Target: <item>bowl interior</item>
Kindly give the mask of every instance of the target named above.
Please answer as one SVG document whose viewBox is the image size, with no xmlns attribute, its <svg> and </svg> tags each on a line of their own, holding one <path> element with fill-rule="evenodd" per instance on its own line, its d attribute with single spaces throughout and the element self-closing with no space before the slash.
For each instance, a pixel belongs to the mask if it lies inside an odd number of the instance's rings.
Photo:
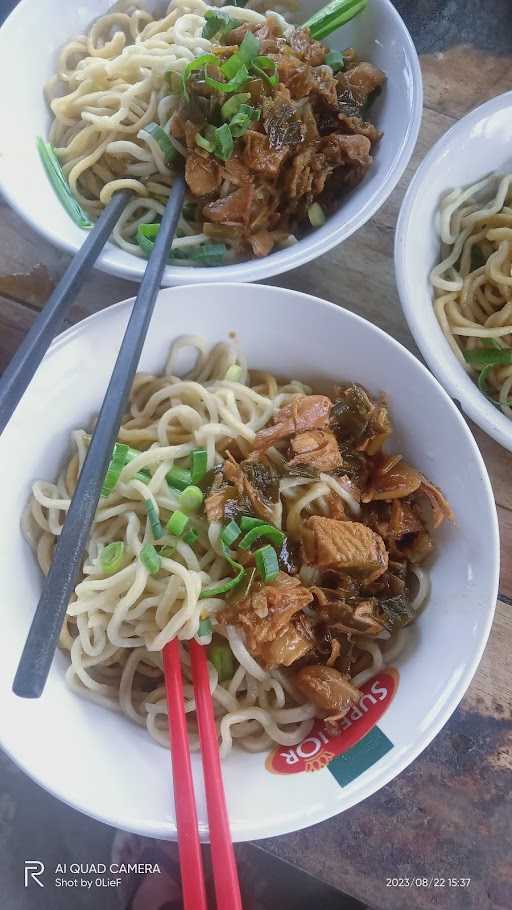
<svg viewBox="0 0 512 910">
<path fill-rule="evenodd" d="M 453 354 L 436 318 L 432 304 L 433 295 L 429 277 L 432 267 L 439 261 L 440 247 L 436 221 L 436 213 L 440 200 L 446 192 L 475 182 L 493 171 L 510 173 L 512 166 L 512 92 L 508 92 L 479 107 L 460 121 L 437 142 L 416 173 L 403 202 L 396 233 L 395 260 L 397 281 L 404 312 L 415 339 L 427 362 L 450 395 L 460 403 L 465 413 L 501 444 L 512 451 L 512 423 L 502 412 L 488 402 Z"/>
<path fill-rule="evenodd" d="M 62 4 L 54 0 L 41 0 L 36 4 L 22 0 L 0 31 L 0 76 L 10 89 L 0 101 L 3 127 L 3 145 L 0 163 L 0 180 L 7 199 L 33 227 L 57 245 L 74 252 L 83 242 L 83 233 L 68 216 L 53 192 L 37 154 L 35 140 L 38 135 L 46 136 L 50 120 L 42 86 L 55 71 L 59 49 L 73 36 L 84 33 L 92 21 L 111 7 L 111 0 L 86 0 L 78 4 Z M 254 280 L 279 273 L 314 258 L 343 240 L 364 223 L 383 203 L 397 182 L 413 150 L 421 117 L 421 76 L 416 52 L 405 26 L 389 0 L 372 0 L 365 12 L 328 40 L 331 45 L 340 49 L 353 45 L 362 58 L 373 61 L 387 73 L 387 85 L 372 110 L 372 117 L 384 134 L 373 166 L 362 183 L 343 203 L 339 211 L 326 224 L 293 247 L 254 262 L 209 269 L 207 280 Z M 109 273 L 139 280 L 143 275 L 144 261 L 108 243 L 96 264 Z M 167 267 L 162 283 L 166 285 L 199 281 L 197 268 Z M 19 67 L 18 54 L 21 46 L 38 46 L 30 67 Z M 321 6 L 321 0 L 304 0 L 296 17 L 299 23 Z M 149 9 L 161 9 L 163 4 L 150 0 Z"/>
<path fill-rule="evenodd" d="M 489 481 L 480 455 L 461 415 L 433 377 L 400 345 L 364 320 L 342 309 L 298 293 L 254 285 L 207 285 L 161 291 L 140 363 L 143 370 L 161 371 L 171 339 L 186 332 L 203 335 L 211 342 L 226 339 L 232 330 L 238 335 L 252 365 L 315 383 L 354 379 L 376 394 L 385 390 L 392 408 L 395 432 L 392 444 L 444 490 L 455 512 L 457 525 L 442 528 L 431 573 L 431 601 L 417 622 L 411 643 L 396 664 L 400 677 L 396 695 L 377 726 L 389 745 L 386 753 L 341 785 L 328 768 L 282 777 L 265 769 L 265 755 L 233 751 L 223 766 L 233 837 L 239 840 L 275 835 L 326 819 L 365 798 L 397 774 L 428 744 L 460 700 L 475 670 L 488 634 L 497 594 L 498 546 L 496 515 Z M 16 481 L 3 486 L 0 534 L 0 572 L 4 585 L 0 607 L 4 642 L 0 674 L 0 705 L 3 747 L 37 781 L 64 801 L 112 825 L 153 836 L 173 838 L 175 827 L 167 752 L 127 719 L 77 697 L 65 688 L 65 657 L 58 655 L 40 701 L 19 700 L 11 692 L 11 682 L 42 583 L 34 558 L 19 529 L 20 516 L 35 478 L 53 478 L 67 453 L 70 429 L 87 425 L 99 407 L 130 310 L 130 300 L 99 313 L 60 336 L 45 359 L 0 442 L 0 471 Z M 207 821 L 198 755 L 193 760 L 201 834 L 207 838 Z M 301 331 L 289 332 L 291 320 Z"/>
</svg>

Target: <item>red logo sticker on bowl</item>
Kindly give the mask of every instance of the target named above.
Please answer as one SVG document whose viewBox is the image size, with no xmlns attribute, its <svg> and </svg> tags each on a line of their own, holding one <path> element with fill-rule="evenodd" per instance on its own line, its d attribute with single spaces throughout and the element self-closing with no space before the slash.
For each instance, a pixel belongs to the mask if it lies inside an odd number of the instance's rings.
<svg viewBox="0 0 512 910">
<path fill-rule="evenodd" d="M 393 747 L 393 743 L 376 725 L 389 706 L 398 688 L 399 676 L 397 669 L 385 668 L 361 687 L 362 696 L 359 704 L 351 709 L 346 716 L 334 724 L 328 725 L 322 720 L 317 720 L 309 734 L 298 745 L 291 747 L 278 746 L 266 758 L 266 768 L 273 773 L 288 774 L 317 771 L 327 767 L 342 787 L 365 771 Z"/>
</svg>

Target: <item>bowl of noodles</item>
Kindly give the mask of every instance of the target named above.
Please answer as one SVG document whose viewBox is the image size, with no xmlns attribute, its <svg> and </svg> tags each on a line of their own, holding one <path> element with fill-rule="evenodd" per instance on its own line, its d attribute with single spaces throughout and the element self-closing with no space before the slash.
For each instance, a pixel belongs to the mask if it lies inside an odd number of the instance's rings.
<svg viewBox="0 0 512 910">
<path fill-rule="evenodd" d="M 389 0 L 339 0 L 340 5 L 360 14 L 331 34 L 332 22 L 314 22 L 320 3 L 286 0 L 271 13 L 260 0 L 237 6 L 208 5 L 201 0 L 173 0 L 169 7 L 154 0 L 110 4 L 108 0 L 89 0 L 78 5 L 42 0 L 35 11 L 27 0 L 22 0 L 0 30 L 0 71 L 10 90 L 1 106 L 4 131 L 0 178 L 5 196 L 18 212 L 53 243 L 73 253 L 113 194 L 124 187 L 133 194 L 96 265 L 107 272 L 140 281 L 175 174 L 185 166 L 187 197 L 162 284 L 197 282 L 197 269 L 208 269 L 209 280 L 258 280 L 293 268 L 326 252 L 364 224 L 384 202 L 399 179 L 412 153 L 421 119 L 422 87 L 417 55 L 406 28 Z M 14 81 L 20 45 L 45 48 Z M 309 32 L 300 26 L 311 19 Z"/>
<path fill-rule="evenodd" d="M 403 202 L 396 232 L 395 265 L 400 298 L 410 329 L 426 361 L 449 393 L 461 406 L 464 412 L 501 445 L 512 451 L 512 168 L 510 119 L 512 96 L 510 92 L 489 101 L 473 111 L 452 127 L 434 146 L 414 176 Z"/>
<path fill-rule="evenodd" d="M 0 441 L 0 466 L 11 481 L 4 485 L 1 547 L 3 655 L 1 674 L 2 746 L 29 775 L 61 800 L 109 824 L 150 836 L 175 838 L 176 828 L 169 776 L 168 732 L 161 649 L 173 637 L 180 639 L 190 744 L 198 746 L 187 642 L 194 637 L 206 647 L 231 826 L 235 841 L 271 836 L 306 827 L 353 806 L 397 775 L 434 737 L 460 701 L 478 665 L 492 621 L 498 582 L 498 535 L 494 500 L 484 464 L 461 414 L 430 373 L 398 343 L 355 314 L 306 295 L 265 286 L 213 284 L 162 290 L 104 485 L 93 529 L 45 692 L 38 701 L 20 700 L 10 691 L 16 664 L 62 524 L 133 301 L 122 302 L 71 328 L 56 340 Z M 207 840 L 208 828 L 199 755 L 192 754 L 201 836 Z"/>
</svg>

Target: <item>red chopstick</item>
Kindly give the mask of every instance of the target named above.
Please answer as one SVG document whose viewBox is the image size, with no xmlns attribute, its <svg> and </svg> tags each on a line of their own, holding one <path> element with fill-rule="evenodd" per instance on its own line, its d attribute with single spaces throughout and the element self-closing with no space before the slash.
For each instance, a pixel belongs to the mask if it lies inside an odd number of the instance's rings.
<svg viewBox="0 0 512 910">
<path fill-rule="evenodd" d="M 203 770 L 208 816 L 213 871 L 217 906 L 218 910 L 242 910 L 239 882 L 228 817 L 220 761 L 218 739 L 209 684 L 206 655 L 203 647 L 192 639 L 189 644 L 201 749 Z"/>
<path fill-rule="evenodd" d="M 184 702 L 183 684 L 178 639 L 173 639 L 163 648 L 163 661 L 169 716 L 169 732 L 172 763 L 174 797 L 176 812 L 179 854 L 182 880 L 184 910 L 207 910 L 207 904 L 193 784 Z"/>
</svg>

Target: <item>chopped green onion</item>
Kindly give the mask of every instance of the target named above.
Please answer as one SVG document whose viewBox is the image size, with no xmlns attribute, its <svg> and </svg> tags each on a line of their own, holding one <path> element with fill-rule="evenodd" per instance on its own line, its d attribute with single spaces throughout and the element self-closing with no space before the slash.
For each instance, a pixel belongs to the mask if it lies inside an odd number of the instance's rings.
<svg viewBox="0 0 512 910">
<path fill-rule="evenodd" d="M 277 578 L 279 571 L 278 559 L 275 551 L 271 545 L 265 545 L 254 552 L 256 567 L 261 578 L 265 582 L 272 582 Z"/>
<path fill-rule="evenodd" d="M 207 636 L 211 635 L 212 630 L 212 626 L 210 618 L 205 618 L 200 620 L 197 635 L 198 638 L 203 638 Z"/>
<path fill-rule="evenodd" d="M 239 91 L 245 84 L 249 80 L 250 76 L 249 72 L 244 63 L 237 70 L 235 74 L 226 82 L 222 82 L 206 74 L 205 75 L 205 81 L 207 85 L 225 94 Z"/>
<path fill-rule="evenodd" d="M 171 249 L 168 262 L 182 264 L 186 264 L 187 260 L 206 266 L 213 266 L 222 265 L 226 251 L 226 245 L 221 243 L 206 243 L 199 245 L 192 245 L 175 250 Z M 136 237 L 138 243 L 147 258 L 151 255 L 161 224 L 143 224 L 138 226 Z"/>
<path fill-rule="evenodd" d="M 215 130 L 214 149 L 215 155 L 222 160 L 226 161 L 232 156 L 234 147 L 233 138 L 228 124 L 224 124 Z"/>
<path fill-rule="evenodd" d="M 128 464 L 141 454 L 142 454 L 140 450 L 135 449 L 131 447 L 128 447 L 128 451 L 126 455 L 125 464 Z M 142 468 L 135 476 L 135 478 L 143 482 L 146 482 L 151 479 L 151 472 L 146 468 Z"/>
<path fill-rule="evenodd" d="M 240 365 L 236 364 L 232 364 L 228 369 L 224 377 L 225 381 L 235 382 L 239 382 L 241 377 L 241 369 Z"/>
<path fill-rule="evenodd" d="M 309 206 L 307 211 L 310 222 L 313 227 L 320 227 L 325 224 L 326 218 L 324 211 L 319 203 L 315 202 Z"/>
<path fill-rule="evenodd" d="M 181 508 L 186 512 L 197 511 L 203 503 L 203 493 L 199 487 L 194 485 L 189 485 L 179 494 L 179 500 Z"/>
<path fill-rule="evenodd" d="M 236 576 L 225 581 L 211 588 L 205 589 L 200 593 L 199 598 L 202 599 L 209 597 L 217 597 L 236 587 L 246 575 L 246 569 L 232 558 L 226 545 L 223 542 L 222 547 L 225 559 L 236 572 Z"/>
<path fill-rule="evenodd" d="M 367 4 L 367 0 L 332 0 L 332 1 L 312 15 L 303 25 L 309 29 L 312 38 L 319 40 L 324 38 L 342 26 L 364 10 Z"/>
<path fill-rule="evenodd" d="M 163 536 L 163 530 L 154 504 L 152 500 L 146 499 L 144 503 L 148 517 L 152 533 L 154 539 L 157 540 Z"/>
<path fill-rule="evenodd" d="M 325 60 L 325 64 L 329 66 L 332 70 L 334 74 L 340 71 L 344 68 L 344 58 L 342 53 L 336 50 L 330 50 L 326 56 Z"/>
<path fill-rule="evenodd" d="M 166 479 L 169 486 L 175 489 L 182 491 L 191 484 L 191 472 L 187 469 L 174 465 L 166 475 Z"/>
<path fill-rule="evenodd" d="M 233 677 L 235 670 L 235 663 L 231 649 L 227 643 L 211 644 L 208 649 L 208 658 L 215 667 L 218 673 L 219 682 L 225 682 Z"/>
<path fill-rule="evenodd" d="M 214 153 L 214 145 L 212 141 L 206 138 L 198 131 L 195 135 L 195 143 L 201 148 L 205 149 L 209 153 Z"/>
<path fill-rule="evenodd" d="M 481 392 L 488 397 L 490 396 L 490 392 L 489 388 L 487 384 L 487 378 L 490 372 L 493 368 L 492 363 L 482 369 L 478 377 L 478 386 Z"/>
<path fill-rule="evenodd" d="M 89 217 L 75 198 L 72 193 L 54 149 L 52 145 L 46 142 L 39 136 L 36 141 L 38 151 L 44 167 L 55 192 L 67 212 L 75 223 L 82 229 L 88 229 L 92 228 L 93 224 Z"/>
<path fill-rule="evenodd" d="M 219 38 L 241 25 L 241 21 L 232 18 L 222 13 L 222 11 L 217 11 L 207 10 L 205 14 L 206 23 L 202 31 L 202 37 L 211 40 L 215 35 Z"/>
<path fill-rule="evenodd" d="M 161 559 L 153 544 L 147 543 L 142 548 L 139 555 L 139 559 L 150 574 L 157 574 L 161 567 Z"/>
<path fill-rule="evenodd" d="M 243 531 L 250 530 L 254 528 L 266 525 L 267 523 L 266 521 L 255 517 L 249 516 L 242 516 L 240 520 L 240 524 Z"/>
<path fill-rule="evenodd" d="M 279 79 L 276 64 L 269 56 L 257 56 L 252 64 L 252 68 L 271 88 L 278 84 Z"/>
<path fill-rule="evenodd" d="M 121 567 L 123 563 L 124 553 L 124 543 L 121 541 L 117 541 L 109 543 L 102 551 L 100 557 L 100 563 L 102 571 L 106 574 L 109 575 L 116 573 Z"/>
<path fill-rule="evenodd" d="M 154 122 L 151 122 L 143 127 L 141 131 L 142 134 L 146 133 L 156 141 L 164 157 L 164 161 L 168 164 L 176 160 L 180 156 L 170 139 L 161 126 Z"/>
<path fill-rule="evenodd" d="M 188 100 L 189 96 L 188 94 L 187 83 L 193 72 L 203 68 L 210 64 L 217 66 L 219 65 L 219 59 L 213 54 L 206 53 L 201 55 L 190 62 L 185 68 L 182 75 L 182 90 L 185 98 Z"/>
<path fill-rule="evenodd" d="M 207 450 L 203 448 L 192 450 L 191 457 L 191 480 L 192 484 L 196 484 L 202 480 L 207 471 L 208 457 Z"/>
<path fill-rule="evenodd" d="M 233 116 L 239 112 L 241 105 L 250 101 L 251 97 L 250 93 L 239 93 L 234 95 L 224 102 L 221 108 L 221 113 L 224 120 L 229 121 Z"/>
<path fill-rule="evenodd" d="M 163 558 L 174 558 L 176 551 L 175 547 L 168 545 L 166 545 L 161 547 L 159 551 L 159 555 Z"/>
<path fill-rule="evenodd" d="M 113 491 L 119 480 L 120 475 L 126 462 L 126 456 L 129 448 L 126 444 L 116 443 L 114 449 L 112 456 L 103 484 L 101 494 L 104 497 L 109 496 Z"/>
<path fill-rule="evenodd" d="M 241 529 L 233 519 L 226 526 L 221 533 L 221 539 L 224 544 L 229 547 L 237 540 L 241 533 Z"/>
<path fill-rule="evenodd" d="M 199 537 L 198 531 L 192 528 L 184 533 L 183 537 L 183 541 L 188 545 L 193 546 L 197 541 Z"/>
<path fill-rule="evenodd" d="M 233 0 L 233 6 L 241 8 L 245 7 L 248 1 L 249 0 Z"/>
<path fill-rule="evenodd" d="M 254 542 L 263 537 L 268 538 L 271 543 L 276 547 L 281 548 L 286 537 L 284 533 L 275 527 L 269 524 L 264 524 L 255 527 L 248 531 L 238 545 L 242 550 L 249 550 Z"/>
<path fill-rule="evenodd" d="M 172 514 L 167 523 L 166 527 L 170 534 L 178 537 L 182 535 L 186 528 L 190 518 L 180 511 L 178 510 Z"/>
<path fill-rule="evenodd" d="M 473 366 L 480 367 L 502 365 L 512 364 L 512 350 L 499 349 L 489 348 L 485 347 L 464 351 L 464 359 Z"/>
<path fill-rule="evenodd" d="M 244 37 L 237 52 L 227 59 L 221 68 L 224 75 L 229 81 L 243 67 L 247 67 L 254 61 L 258 54 L 260 49 L 260 42 L 252 32 L 248 31 Z"/>
<path fill-rule="evenodd" d="M 242 136 L 249 128 L 254 121 L 259 120 L 260 116 L 260 110 L 249 105 L 242 104 L 239 112 L 232 117 L 229 123 L 229 127 L 232 135 L 235 138 Z"/>
</svg>

